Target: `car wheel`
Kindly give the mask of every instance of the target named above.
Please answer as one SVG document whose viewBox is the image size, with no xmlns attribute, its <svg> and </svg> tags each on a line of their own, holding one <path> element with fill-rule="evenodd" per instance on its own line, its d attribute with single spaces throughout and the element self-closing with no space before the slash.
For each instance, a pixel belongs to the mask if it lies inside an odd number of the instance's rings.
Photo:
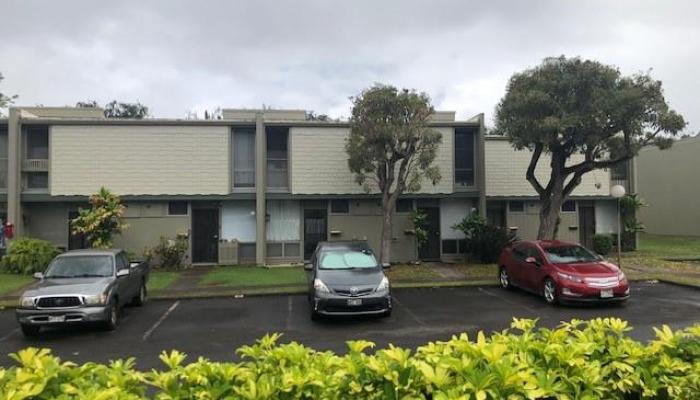
<svg viewBox="0 0 700 400">
<path fill-rule="evenodd" d="M 28 325 L 22 324 L 21 326 L 21 330 L 24 336 L 27 337 L 34 337 L 38 335 L 40 331 L 40 327 L 38 326 Z"/>
<path fill-rule="evenodd" d="M 109 303 L 108 308 L 108 313 L 106 321 L 104 323 L 104 328 L 107 330 L 115 330 L 118 324 L 119 315 L 119 308 L 116 299 Z"/>
<path fill-rule="evenodd" d="M 557 298 L 557 288 L 555 283 L 552 279 L 548 278 L 544 281 L 543 290 L 543 295 L 545 299 L 548 304 L 556 304 L 558 299 Z"/>
<path fill-rule="evenodd" d="M 145 283 L 142 283 L 140 288 L 139 290 L 139 294 L 133 299 L 132 304 L 135 306 L 141 306 L 146 302 L 147 298 L 147 289 Z"/>
<path fill-rule="evenodd" d="M 507 289 L 511 288 L 511 283 L 509 275 L 506 268 L 505 267 L 501 267 L 499 273 L 499 281 L 502 288 Z"/>
<path fill-rule="evenodd" d="M 316 311 L 312 310 L 310 314 L 310 318 L 312 321 L 316 321 L 320 320 L 320 316 L 321 317 Z"/>
<path fill-rule="evenodd" d="M 392 308 L 390 308 L 382 314 L 381 315 L 382 317 L 387 318 L 391 316 L 392 314 Z"/>
</svg>

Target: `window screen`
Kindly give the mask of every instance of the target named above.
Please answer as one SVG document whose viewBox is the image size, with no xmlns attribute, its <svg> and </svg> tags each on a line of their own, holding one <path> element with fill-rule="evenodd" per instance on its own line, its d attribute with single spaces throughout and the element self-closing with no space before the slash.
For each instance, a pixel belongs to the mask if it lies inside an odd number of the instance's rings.
<svg viewBox="0 0 700 400">
<path fill-rule="evenodd" d="M 407 213 L 412 211 L 413 207 L 413 200 L 411 199 L 398 199 L 396 203 L 396 212 L 399 213 Z"/>
<path fill-rule="evenodd" d="M 469 187 L 474 186 L 474 131 L 471 129 L 457 129 L 455 133 L 455 185 L 458 187 Z"/>
<path fill-rule="evenodd" d="M 522 201 L 509 201 L 509 211 L 512 212 L 524 212 L 524 202 Z"/>
<path fill-rule="evenodd" d="M 187 215 L 188 213 L 188 203 L 185 201 L 170 201 L 168 204 L 168 215 Z"/>
<path fill-rule="evenodd" d="M 332 200 L 331 203 L 331 212 L 334 213 L 341 214 L 345 214 L 349 213 L 349 201 L 347 200 Z"/>
<path fill-rule="evenodd" d="M 571 200 L 567 201 L 566 201 L 563 203 L 561 208 L 562 212 L 575 212 L 576 210 L 576 202 Z"/>
<path fill-rule="evenodd" d="M 240 129 L 234 129 L 233 136 L 233 175 L 234 187 L 242 188 L 255 186 L 255 132 L 254 128 L 242 128 Z"/>
</svg>

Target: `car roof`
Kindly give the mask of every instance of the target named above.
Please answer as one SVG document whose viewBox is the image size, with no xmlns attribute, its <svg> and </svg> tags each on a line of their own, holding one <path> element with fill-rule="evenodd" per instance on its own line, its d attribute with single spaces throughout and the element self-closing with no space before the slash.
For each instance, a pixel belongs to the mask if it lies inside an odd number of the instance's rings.
<svg viewBox="0 0 700 400">
<path fill-rule="evenodd" d="M 570 242 L 555 240 L 535 240 L 533 241 L 521 241 L 523 242 L 537 245 L 543 248 L 565 247 L 572 246 L 578 246 L 578 244 Z"/>
<path fill-rule="evenodd" d="M 92 255 L 99 255 L 103 256 L 105 255 L 112 256 L 122 252 L 122 249 L 80 249 L 78 250 L 71 250 L 66 252 L 59 255 L 61 257 L 79 256 Z"/>
<path fill-rule="evenodd" d="M 324 249 L 337 249 L 360 250 L 371 250 L 370 246 L 368 245 L 366 241 L 361 241 L 357 240 L 353 241 L 348 240 L 346 241 L 329 241 L 319 242 L 318 247 L 319 250 Z"/>
</svg>

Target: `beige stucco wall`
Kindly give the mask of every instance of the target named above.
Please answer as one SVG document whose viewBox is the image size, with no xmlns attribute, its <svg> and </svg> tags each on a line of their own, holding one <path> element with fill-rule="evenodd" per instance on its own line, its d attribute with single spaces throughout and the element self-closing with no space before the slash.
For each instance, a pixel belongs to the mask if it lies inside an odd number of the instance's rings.
<svg viewBox="0 0 700 400">
<path fill-rule="evenodd" d="M 132 202 L 127 204 L 124 221 L 129 227 L 123 231 L 121 235 L 115 236 L 114 243 L 114 247 L 121 248 L 139 255 L 142 255 L 145 249 L 154 247 L 158 243 L 161 236 L 170 238 L 174 238 L 178 235 L 188 234 L 190 231 L 190 216 L 171 216 L 167 215 L 167 202 Z"/>
<path fill-rule="evenodd" d="M 486 196 L 536 196 L 535 191 L 525 177 L 532 153 L 528 150 L 516 151 L 507 140 L 487 138 L 485 144 L 485 152 Z M 572 196 L 608 196 L 610 185 L 609 171 L 596 170 L 584 175 L 581 184 L 573 191 Z M 541 184 L 545 187 L 549 179 L 550 171 L 548 154 L 543 154 L 536 169 L 536 175 Z M 573 156 L 570 165 L 582 161 L 582 155 Z"/>
<path fill-rule="evenodd" d="M 50 194 L 55 195 L 89 195 L 104 185 L 114 192 L 121 195 L 198 194 L 224 194 L 229 192 L 229 163 L 228 159 L 230 135 L 228 127 L 208 126 L 52 126 L 50 134 Z"/>
<path fill-rule="evenodd" d="M 366 240 L 374 252 L 379 255 L 381 251 L 381 209 L 376 200 L 351 200 L 349 214 L 328 214 L 328 224 L 329 240 Z M 392 226 L 393 239 L 392 246 L 392 262 L 404 262 L 415 259 L 415 252 L 414 235 L 406 234 L 405 230 L 412 229 L 412 223 L 409 213 L 399 213 L 393 215 Z M 331 234 L 335 231 L 341 234 Z"/>
<path fill-rule="evenodd" d="M 290 131 L 290 144 L 291 186 L 290 191 L 295 194 L 356 194 L 365 192 L 362 187 L 355 183 L 354 176 L 348 169 L 345 148 L 345 140 L 349 133 L 349 129 L 340 127 L 292 127 Z M 443 139 L 434 163 L 440 168 L 442 179 L 436 186 L 427 181 L 423 183 L 420 193 L 453 193 L 453 180 L 454 128 L 434 128 L 442 133 Z"/>
<path fill-rule="evenodd" d="M 535 240 L 537 237 L 537 233 L 539 226 L 539 215 L 540 207 L 538 201 L 525 201 L 525 207 L 524 212 L 512 212 L 507 208 L 506 216 L 507 220 L 507 226 L 510 228 L 517 228 L 517 237 L 523 240 Z M 576 212 L 562 212 L 560 215 L 561 220 L 558 231 L 557 240 L 579 243 L 578 210 L 578 206 Z"/>
<path fill-rule="evenodd" d="M 636 161 L 637 167 L 637 190 L 640 196 L 649 206 L 640 209 L 639 216 L 640 220 L 646 227 L 646 232 L 654 234 L 700 236 L 700 209 L 698 205 L 700 201 L 700 186 L 696 184 L 700 178 L 700 137 L 683 139 L 677 142 L 669 149 L 647 148 L 641 151 Z"/>
<path fill-rule="evenodd" d="M 67 203 L 27 203 L 23 205 L 24 226 L 25 230 L 24 235 L 30 237 L 50 241 L 61 247 L 67 247 L 69 234 L 68 221 L 69 211 L 73 209 L 77 209 L 77 206 L 72 206 Z"/>
</svg>

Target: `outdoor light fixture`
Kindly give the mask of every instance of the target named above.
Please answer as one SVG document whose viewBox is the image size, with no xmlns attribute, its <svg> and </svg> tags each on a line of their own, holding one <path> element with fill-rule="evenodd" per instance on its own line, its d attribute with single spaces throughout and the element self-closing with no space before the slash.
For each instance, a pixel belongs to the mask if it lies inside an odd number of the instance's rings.
<svg viewBox="0 0 700 400">
<path fill-rule="evenodd" d="M 621 199 L 626 193 L 624 186 L 620 185 L 615 185 L 611 187 L 610 192 L 611 196 L 617 199 L 617 259 L 618 267 L 622 268 L 621 267 L 621 234 L 620 211 L 620 205 Z"/>
</svg>

